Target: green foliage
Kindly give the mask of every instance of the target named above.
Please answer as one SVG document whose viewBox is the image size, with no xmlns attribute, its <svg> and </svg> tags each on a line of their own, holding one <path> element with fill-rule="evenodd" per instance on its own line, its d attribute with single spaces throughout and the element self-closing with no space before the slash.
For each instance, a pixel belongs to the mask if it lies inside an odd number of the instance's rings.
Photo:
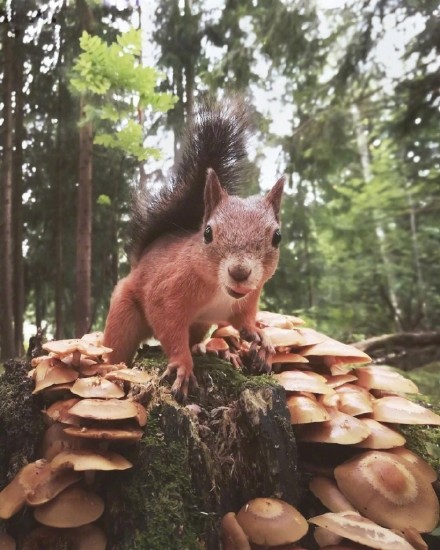
<svg viewBox="0 0 440 550">
<path fill-rule="evenodd" d="M 97 133 L 93 142 L 108 148 L 120 150 L 141 161 L 152 157 L 156 158 L 160 155 L 157 149 L 143 147 L 143 127 L 137 118 L 138 112 L 147 108 L 155 112 L 165 112 L 171 108 L 176 100 L 171 94 L 155 91 L 160 74 L 154 68 L 141 66 L 138 59 L 141 51 L 140 31 L 132 29 L 127 32 L 118 35 L 115 42 L 109 45 L 98 36 L 90 34 L 84 31 L 80 39 L 81 53 L 73 65 L 70 83 L 76 91 L 87 98 L 87 106 L 85 110 L 85 121 L 97 122 Z M 117 124 L 110 133 L 103 122 Z"/>
</svg>

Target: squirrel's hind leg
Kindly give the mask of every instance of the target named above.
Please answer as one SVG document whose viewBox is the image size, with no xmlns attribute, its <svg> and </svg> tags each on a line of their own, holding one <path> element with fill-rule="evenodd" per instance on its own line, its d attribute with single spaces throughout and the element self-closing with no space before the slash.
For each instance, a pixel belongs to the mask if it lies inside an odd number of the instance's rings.
<svg viewBox="0 0 440 550">
<path fill-rule="evenodd" d="M 131 364 L 139 344 L 144 340 L 152 336 L 152 331 L 148 324 L 142 311 L 132 292 L 130 282 L 130 275 L 120 281 L 113 292 L 104 332 L 104 345 L 112 348 L 113 352 L 109 354 L 108 359 L 111 363 L 125 362 L 128 366 Z"/>
</svg>

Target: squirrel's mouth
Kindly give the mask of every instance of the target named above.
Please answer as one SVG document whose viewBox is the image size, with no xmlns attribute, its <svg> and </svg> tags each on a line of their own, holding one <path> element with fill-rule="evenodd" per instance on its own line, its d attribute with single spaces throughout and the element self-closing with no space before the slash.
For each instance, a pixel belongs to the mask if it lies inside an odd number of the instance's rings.
<svg viewBox="0 0 440 550">
<path fill-rule="evenodd" d="M 232 297 L 236 299 L 239 299 L 245 297 L 250 291 L 250 289 L 244 289 L 239 291 L 235 290 L 228 286 L 225 286 L 227 293 Z"/>
</svg>

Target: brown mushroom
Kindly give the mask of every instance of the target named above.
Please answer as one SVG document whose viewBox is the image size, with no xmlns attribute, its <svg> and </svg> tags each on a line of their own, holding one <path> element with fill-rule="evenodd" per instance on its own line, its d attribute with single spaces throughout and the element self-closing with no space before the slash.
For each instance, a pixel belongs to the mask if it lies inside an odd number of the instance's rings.
<svg viewBox="0 0 440 550">
<path fill-rule="evenodd" d="M 97 520 L 102 514 L 104 510 L 104 502 L 99 496 L 93 493 L 77 487 L 71 487 L 62 492 L 54 499 L 47 503 L 35 508 L 34 515 L 35 519 L 42 524 L 51 527 L 66 528 L 77 527 L 91 523 Z"/>
<path fill-rule="evenodd" d="M 212 338 L 232 338 L 236 340 L 240 340 L 240 334 L 238 330 L 236 329 L 231 325 L 227 325 L 223 326 L 219 326 L 212 334 Z"/>
<path fill-rule="evenodd" d="M 141 430 L 129 427 L 122 428 L 88 427 L 82 427 L 73 426 L 64 428 L 65 434 L 74 438 L 101 440 L 128 441 L 139 441 L 144 433 Z"/>
<path fill-rule="evenodd" d="M 53 458 L 50 465 L 54 469 L 67 468 L 71 468 L 76 471 L 99 470 L 125 470 L 130 468 L 134 465 L 120 454 L 108 451 L 96 451 L 84 449 L 78 450 L 63 451 Z"/>
<path fill-rule="evenodd" d="M 419 393 L 417 386 L 410 380 L 401 375 L 391 368 L 384 366 L 368 365 L 368 366 L 357 368 L 355 372 L 358 378 L 357 384 L 367 389 L 373 389 L 389 391 L 401 393 Z"/>
<path fill-rule="evenodd" d="M 306 372 L 298 370 L 291 370 L 272 375 L 277 383 L 283 386 L 286 391 L 303 391 L 321 394 L 334 394 L 335 390 L 328 386 L 324 377 L 314 372 Z"/>
<path fill-rule="evenodd" d="M 397 447 L 387 451 L 408 461 L 416 467 L 429 483 L 435 482 L 437 478 L 437 474 L 435 470 L 421 457 L 415 453 L 404 447 Z"/>
<path fill-rule="evenodd" d="M 292 424 L 305 424 L 317 422 L 322 422 L 330 420 L 330 416 L 325 408 L 314 399 L 311 398 L 304 395 L 290 395 L 286 400 L 290 415 Z"/>
<path fill-rule="evenodd" d="M 346 373 L 347 374 L 329 375 L 324 375 L 326 379 L 329 386 L 333 388 L 337 388 L 346 384 L 357 380 L 357 378 L 354 374 Z"/>
<path fill-rule="evenodd" d="M 331 417 L 329 421 L 316 424 L 312 424 L 303 426 L 299 426 L 298 437 L 301 441 L 328 443 L 334 443 L 346 445 L 357 443 L 367 438 L 370 434 L 370 429 L 357 419 L 339 411 L 334 408 L 329 408 L 328 411 Z"/>
<path fill-rule="evenodd" d="M 69 410 L 69 414 L 79 417 L 100 420 L 116 420 L 132 418 L 136 417 L 138 414 L 138 409 L 133 402 L 126 400 L 109 399 L 105 400 L 95 399 L 83 399 L 76 402 Z"/>
<path fill-rule="evenodd" d="M 322 503 L 326 508 L 332 512 L 357 511 L 353 506 L 340 491 L 335 481 L 323 476 L 314 476 L 309 485 L 310 490 Z"/>
<path fill-rule="evenodd" d="M 354 506 L 368 518 L 386 527 L 397 529 L 412 527 L 421 532 L 428 532 L 434 528 L 439 518 L 439 504 L 435 493 L 431 485 L 415 466 L 401 457 L 382 451 L 369 451 L 349 460 L 335 469 L 335 476 L 339 489 Z"/>
<path fill-rule="evenodd" d="M 63 451 L 68 450 L 84 448 L 86 446 L 85 442 L 69 436 L 65 431 L 67 424 L 56 422 L 49 427 L 44 434 L 40 452 L 41 458 L 44 458 L 50 462 L 56 455 Z M 80 430 L 81 428 L 75 426 L 76 429 Z"/>
<path fill-rule="evenodd" d="M 399 447 L 405 444 L 406 441 L 403 435 L 381 423 L 369 418 L 358 419 L 369 428 L 371 433 L 366 439 L 354 445 L 357 447 L 371 449 L 390 449 L 394 447 Z"/>
<path fill-rule="evenodd" d="M 270 326 L 262 329 L 263 333 L 269 340 L 275 348 L 285 348 L 305 346 L 321 341 L 322 337 L 317 333 L 315 331 L 309 332 L 300 331 L 300 329 L 290 329 Z"/>
<path fill-rule="evenodd" d="M 440 416 L 430 410 L 403 397 L 390 396 L 377 399 L 373 404 L 373 418 L 378 421 L 391 423 L 412 424 L 421 424 L 440 425 Z"/>
<path fill-rule="evenodd" d="M 45 549 L 63 547 L 66 545 L 72 546 L 77 550 L 105 550 L 107 545 L 107 541 L 104 533 L 100 527 L 94 524 L 88 524 L 80 527 L 63 529 L 44 526 L 36 527 L 26 538 L 24 544 L 24 549 Z"/>
<path fill-rule="evenodd" d="M 315 540 L 320 548 L 325 547 L 329 545 L 333 545 L 337 544 L 341 542 L 343 537 L 334 533 L 330 530 L 317 526 L 314 531 L 313 535 Z"/>
<path fill-rule="evenodd" d="M 72 407 L 79 402 L 80 402 L 80 398 L 73 398 L 71 399 L 58 401 L 49 406 L 45 411 L 46 416 L 53 421 L 62 423 L 67 424 L 79 425 L 80 422 L 78 418 L 74 416 L 69 412 Z"/>
<path fill-rule="evenodd" d="M 51 358 L 39 363 L 36 368 L 34 376 L 35 384 L 35 388 L 32 393 L 35 394 L 50 386 L 72 382 L 78 378 L 78 372 L 65 366 L 60 360 Z"/>
<path fill-rule="evenodd" d="M 112 380 L 126 381 L 135 384 L 146 384 L 152 381 L 154 377 L 149 373 L 145 371 L 139 369 L 131 368 L 121 368 L 123 369 L 114 370 L 104 375 L 107 380 Z"/>
<path fill-rule="evenodd" d="M 93 345 L 98 347 L 103 345 L 104 333 L 100 331 L 97 331 L 92 333 L 86 334 L 81 337 L 81 340 L 89 344 L 93 344 Z"/>
<path fill-rule="evenodd" d="M 348 511 L 349 512 L 328 513 L 318 516 L 309 519 L 309 522 L 329 530 L 340 536 L 380 550 L 413 550 L 412 546 L 402 537 L 364 517 L 357 513 Z"/>
<path fill-rule="evenodd" d="M 263 545 L 274 546 L 297 541 L 305 535 L 308 529 L 307 522 L 303 516 L 291 505 L 281 500 L 270 498 L 257 498 L 250 501 L 241 508 L 237 515 L 237 520 L 252 543 Z"/>
<path fill-rule="evenodd" d="M 119 399 L 125 396 L 124 390 L 118 385 L 99 376 L 92 376 L 90 377 L 77 379 L 71 389 L 72 393 L 84 398 L 99 398 L 106 399 L 115 398 Z"/>
<path fill-rule="evenodd" d="M 261 328 L 271 326 L 281 328 L 291 329 L 304 324 L 304 321 L 298 317 L 291 315 L 287 315 L 265 311 L 259 311 L 256 317 L 257 325 Z"/>
<path fill-rule="evenodd" d="M 309 357 L 325 357 L 338 358 L 338 362 L 343 363 L 367 363 L 371 362 L 371 358 L 365 353 L 353 346 L 347 345 L 327 337 L 322 341 L 310 346 L 303 350 L 301 350 L 302 355 Z"/>
<path fill-rule="evenodd" d="M 249 540 L 236 518 L 236 514 L 232 512 L 229 512 L 222 518 L 221 525 L 222 534 L 223 550 L 251 550 Z"/>
</svg>

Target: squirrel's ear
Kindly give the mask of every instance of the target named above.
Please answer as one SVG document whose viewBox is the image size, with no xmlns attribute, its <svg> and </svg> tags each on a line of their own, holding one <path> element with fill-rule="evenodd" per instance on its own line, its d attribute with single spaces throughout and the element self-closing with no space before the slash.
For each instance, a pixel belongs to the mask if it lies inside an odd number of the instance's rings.
<svg viewBox="0 0 440 550">
<path fill-rule="evenodd" d="M 283 175 L 275 184 L 271 190 L 267 193 L 265 197 L 265 201 L 270 205 L 271 205 L 274 211 L 277 221 L 279 220 L 279 216 L 282 196 L 285 181 L 285 177 Z"/>
<path fill-rule="evenodd" d="M 221 186 L 220 182 L 216 173 L 212 168 L 208 168 L 204 194 L 205 211 L 204 214 L 205 220 L 209 219 L 212 213 L 215 208 L 223 198 L 227 196 L 226 192 Z"/>
</svg>

